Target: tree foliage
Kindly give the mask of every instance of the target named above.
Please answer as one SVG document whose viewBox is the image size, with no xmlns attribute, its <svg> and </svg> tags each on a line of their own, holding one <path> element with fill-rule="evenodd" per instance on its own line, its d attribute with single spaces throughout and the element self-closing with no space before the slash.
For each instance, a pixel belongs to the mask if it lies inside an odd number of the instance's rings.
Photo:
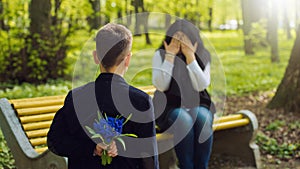
<svg viewBox="0 0 300 169">
<path fill-rule="evenodd" d="M 0 52 L 2 64 L 0 72 L 0 81 L 26 82 L 39 83 L 44 82 L 48 79 L 55 79 L 65 77 L 65 73 L 66 65 L 65 61 L 68 45 L 66 42 L 68 37 L 77 29 L 84 26 L 84 19 L 81 11 L 77 9 L 78 5 L 86 5 L 81 2 L 73 5 L 71 1 L 53 0 L 33 0 L 21 1 L 17 0 L 9 1 L 4 0 L 3 3 L 3 13 L 2 17 L 7 28 L 0 30 L 1 35 L 5 37 L 6 40 L 0 42 L 2 47 Z"/>
</svg>

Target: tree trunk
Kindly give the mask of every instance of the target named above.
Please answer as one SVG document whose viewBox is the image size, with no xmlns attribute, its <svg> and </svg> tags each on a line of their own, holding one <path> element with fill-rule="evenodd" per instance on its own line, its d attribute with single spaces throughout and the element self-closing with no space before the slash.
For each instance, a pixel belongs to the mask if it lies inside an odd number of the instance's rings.
<svg viewBox="0 0 300 169">
<path fill-rule="evenodd" d="M 208 28 L 210 32 L 212 32 L 212 28 L 213 14 L 213 0 L 209 0 L 208 14 L 209 14 L 208 24 Z M 197 0 L 197 4 L 198 2 L 198 0 Z"/>
<path fill-rule="evenodd" d="M 299 0 L 295 0 L 295 13 L 296 11 L 295 15 L 295 19 L 296 31 L 298 29 L 297 26 L 300 26 L 300 10 L 299 12 L 300 5 L 300 1 Z"/>
<path fill-rule="evenodd" d="M 117 16 L 119 24 L 123 24 L 123 19 L 122 8 L 119 8 L 117 12 Z"/>
<path fill-rule="evenodd" d="M 3 5 L 4 5 L 2 1 L 3 0 L 0 0 L 0 29 L 5 30 L 6 30 L 6 27 L 4 21 L 4 9 Z"/>
<path fill-rule="evenodd" d="M 128 5 L 130 6 L 130 3 L 128 3 L 128 0 L 125 0 L 125 7 L 126 19 L 126 23 L 127 27 L 130 27 L 132 22 L 132 10 L 129 10 Z"/>
<path fill-rule="evenodd" d="M 300 78 L 300 28 L 298 24 L 297 36 L 291 54 L 288 66 L 287 67 L 285 74 L 277 90 L 275 95 L 271 101 L 268 105 L 268 108 L 283 108 L 288 112 L 299 112 L 300 110 Z"/>
<path fill-rule="evenodd" d="M 266 1 L 256 0 L 241 0 L 242 11 L 243 19 L 243 24 L 244 22 L 242 29 L 243 27 L 244 39 L 244 47 L 245 53 L 250 55 L 254 54 L 253 44 L 251 38 L 253 37 L 249 37 L 252 27 L 252 23 L 257 22 L 263 18 L 266 17 L 266 9 L 265 11 L 266 5 Z"/>
<path fill-rule="evenodd" d="M 290 22 L 289 18 L 287 14 L 287 7 L 285 6 L 283 10 L 283 17 L 284 25 L 286 32 L 286 36 L 288 40 L 292 39 L 291 29 Z"/>
<path fill-rule="evenodd" d="M 36 34 L 40 35 L 41 37 L 45 37 L 45 38 L 50 36 L 51 18 L 51 0 L 31 0 L 31 2 L 29 8 L 30 25 L 30 32 L 33 36 Z"/>
<path fill-rule="evenodd" d="M 280 62 L 278 50 L 278 4 L 276 3 L 270 3 L 270 9 L 271 9 L 268 22 L 268 40 L 271 47 L 271 60 L 273 63 L 276 62 Z"/>
<path fill-rule="evenodd" d="M 144 16 L 143 15 L 144 21 L 144 31 L 146 40 L 146 44 L 151 45 L 151 40 L 150 39 L 148 27 L 148 23 L 149 13 L 147 12 L 143 14 Z"/>
<path fill-rule="evenodd" d="M 61 11 L 61 4 L 62 0 L 31 0 L 29 4 L 29 18 L 24 18 L 30 20 L 29 28 L 22 28 L 28 30 L 29 34 L 24 37 L 24 46 L 17 52 L 10 52 L 7 57 L 10 64 L 4 68 L 9 72 L 4 76 L 7 82 L 13 79 L 17 83 L 28 82 L 37 84 L 45 82 L 49 79 L 55 79 L 65 77 L 64 69 L 67 67 L 65 61 L 67 47 L 66 40 L 72 31 L 72 25 L 73 21 L 72 17 L 68 16 L 69 20 L 65 22 L 63 18 L 65 13 Z M 10 40 L 8 36 L 8 44 Z M 52 6 L 55 9 L 51 10 Z M 0 77 L 3 77 L 1 73 Z"/>
<path fill-rule="evenodd" d="M 127 24 L 126 22 L 128 28 L 129 27 L 130 27 L 132 23 L 132 12 L 134 11 L 130 10 L 129 13 L 128 12 L 126 19 L 127 17 Z"/>
<path fill-rule="evenodd" d="M 249 7 L 251 3 L 250 0 L 241 0 L 242 9 L 243 17 L 243 24 L 244 42 L 244 50 L 246 55 L 252 55 L 254 54 L 253 45 L 251 39 L 249 37 L 249 33 L 250 35 L 252 20 L 254 20 L 250 17 L 252 17 L 252 12 L 250 7 Z"/>
<path fill-rule="evenodd" d="M 52 24 L 51 15 L 51 0 L 31 0 L 29 7 L 30 28 L 29 26 L 30 34 L 28 38 L 27 37 L 28 42 L 26 42 L 26 47 L 30 49 L 29 53 L 25 53 L 21 51 L 24 63 L 22 63 L 24 68 L 26 67 L 25 71 L 21 72 L 23 77 L 25 77 L 25 81 L 31 82 L 44 81 L 49 77 L 51 78 L 49 74 L 51 70 L 56 68 L 52 67 L 49 71 L 46 65 L 50 63 L 45 63 L 50 52 L 45 50 L 46 46 L 50 46 L 52 39 L 51 41 L 52 36 L 51 31 Z"/>
<path fill-rule="evenodd" d="M 91 4 L 93 11 L 93 15 L 89 17 L 88 18 L 88 22 L 92 30 L 93 29 L 99 29 L 99 28 L 101 24 L 101 17 L 100 13 L 101 7 L 100 0 L 89 0 L 90 5 Z"/>
<path fill-rule="evenodd" d="M 208 26 L 209 31 L 212 32 L 212 26 L 213 12 L 213 8 L 211 7 L 209 7 L 209 13 Z"/>
<path fill-rule="evenodd" d="M 144 28 L 144 32 L 146 40 L 146 44 L 152 45 L 151 44 L 151 42 L 149 34 L 148 23 L 150 13 L 145 10 L 144 5 L 144 0 L 140 0 L 141 3 L 140 3 L 142 10 L 143 14 L 142 15 L 143 24 Z"/>
<path fill-rule="evenodd" d="M 51 9 L 52 7 L 51 0 L 31 0 L 29 8 L 30 26 L 30 34 L 27 38 L 26 46 L 24 49 L 27 53 L 21 51 L 23 56 L 28 58 L 28 62 L 26 66 L 29 70 L 29 74 L 24 74 L 27 82 L 38 83 L 47 81 L 47 79 L 56 79 L 64 76 L 64 71 L 63 71 L 66 67 L 64 60 L 66 56 L 66 51 L 67 47 L 65 43 L 67 37 L 71 31 L 71 25 L 73 21 L 72 16 L 68 22 L 69 29 L 63 28 L 63 21 L 59 14 L 61 14 L 61 6 L 62 0 L 54 0 L 54 16 L 51 15 Z M 67 33 L 63 32 L 62 29 L 67 30 Z"/>
<path fill-rule="evenodd" d="M 287 38 L 288 40 L 292 39 L 291 30 L 290 23 L 287 11 L 287 5 L 286 3 L 282 4 L 284 5 L 283 8 L 283 17 L 284 25 L 286 32 Z"/>
<path fill-rule="evenodd" d="M 133 3 L 135 11 L 135 21 L 136 19 L 135 24 L 134 35 L 137 36 L 141 36 L 141 32 L 140 28 L 141 22 L 141 18 L 139 14 L 138 16 L 140 4 L 140 0 L 134 0 Z"/>
</svg>

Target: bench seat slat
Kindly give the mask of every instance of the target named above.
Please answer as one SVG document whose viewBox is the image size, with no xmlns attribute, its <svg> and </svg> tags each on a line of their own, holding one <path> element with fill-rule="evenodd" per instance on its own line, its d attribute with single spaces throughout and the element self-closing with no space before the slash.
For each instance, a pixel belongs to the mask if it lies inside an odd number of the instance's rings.
<svg viewBox="0 0 300 169">
<path fill-rule="evenodd" d="M 142 90 L 149 95 L 151 95 L 151 97 L 154 93 L 156 89 L 154 86 L 141 86 L 143 87 L 138 87 L 138 89 Z"/>
<path fill-rule="evenodd" d="M 40 154 L 47 150 L 49 148 L 47 147 L 38 147 L 40 148 L 35 148 L 35 151 Z"/>
<path fill-rule="evenodd" d="M 20 117 L 20 119 L 22 123 L 23 124 L 27 123 L 34 122 L 53 120 L 53 119 L 55 115 L 55 113 L 51 113 L 47 114 L 42 114 L 38 115 L 24 116 Z"/>
<path fill-rule="evenodd" d="M 31 146 L 35 146 L 46 145 L 47 141 L 47 138 L 46 137 L 42 137 L 40 138 L 36 138 L 30 139 L 31 144 L 33 145 Z"/>
<path fill-rule="evenodd" d="M 169 133 L 165 133 L 161 134 L 162 133 L 157 133 L 156 136 L 158 142 L 161 141 L 166 140 L 173 139 L 174 136 L 173 135 Z"/>
<path fill-rule="evenodd" d="M 49 130 L 49 128 L 45 129 L 42 129 L 30 131 L 27 131 L 26 133 L 28 137 L 28 138 L 32 139 L 30 138 L 42 137 L 46 137 Z"/>
<path fill-rule="evenodd" d="M 243 115 L 241 114 L 234 114 L 232 115 L 222 116 L 214 119 L 214 123 L 220 123 L 230 121 L 241 119 L 243 118 Z"/>
<path fill-rule="evenodd" d="M 24 130 L 27 131 L 41 129 L 50 128 L 50 126 L 52 122 L 53 121 L 45 121 L 41 122 L 29 123 L 23 125 Z"/>
<path fill-rule="evenodd" d="M 56 112 L 63 106 L 59 105 L 59 106 L 55 105 L 57 106 L 53 106 L 37 107 L 31 108 L 17 109 L 18 115 L 21 116 L 25 116 L 39 114 L 49 113 Z"/>
<path fill-rule="evenodd" d="M 247 125 L 251 122 L 250 121 L 248 118 L 244 118 L 244 119 L 237 120 L 224 122 L 222 123 L 217 123 L 215 124 L 214 122 L 213 126 L 213 130 L 216 131 L 228 129 Z"/>
</svg>

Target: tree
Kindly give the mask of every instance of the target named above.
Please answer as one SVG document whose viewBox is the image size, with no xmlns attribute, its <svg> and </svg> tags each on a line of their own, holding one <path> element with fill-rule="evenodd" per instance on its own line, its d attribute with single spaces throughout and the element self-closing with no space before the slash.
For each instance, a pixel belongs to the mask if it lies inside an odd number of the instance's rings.
<svg viewBox="0 0 300 169">
<path fill-rule="evenodd" d="M 213 0 L 209 0 L 208 13 L 209 13 L 208 16 L 209 14 L 208 24 L 208 28 L 210 32 L 212 32 L 212 28 L 213 14 Z M 198 0 L 197 1 L 198 3 Z"/>
<path fill-rule="evenodd" d="M 27 37 L 28 41 L 25 48 L 32 48 L 29 52 L 22 57 L 28 57 L 28 61 L 26 66 L 28 71 L 32 73 L 27 76 L 23 75 L 22 77 L 26 77 L 25 80 L 31 82 L 45 81 L 49 78 L 54 79 L 61 77 L 64 75 L 63 71 L 66 66 L 64 60 L 66 56 L 66 51 L 67 47 L 65 43 L 67 38 L 70 33 L 71 29 L 72 17 L 68 25 L 69 29 L 66 33 L 63 33 L 62 27 L 63 23 L 61 18 L 59 17 L 59 13 L 61 8 L 62 0 L 55 0 L 53 6 L 50 0 L 31 0 L 29 8 L 30 28 L 30 35 Z M 54 14 L 51 13 L 52 8 L 54 8 Z"/>
<path fill-rule="evenodd" d="M 144 4 L 144 0 L 133 0 L 133 4 L 135 11 L 136 15 L 135 16 L 136 20 L 135 25 L 135 35 L 141 35 L 141 33 L 140 26 L 143 25 L 144 29 L 145 38 L 146 42 L 146 44 L 151 44 L 151 41 L 149 36 L 148 23 L 149 14 L 148 11 L 145 10 Z M 140 11 L 144 13 L 141 14 L 138 14 Z"/>
<path fill-rule="evenodd" d="M 278 62 L 280 61 L 279 57 L 278 48 L 278 3 L 273 3 L 272 1 L 274 0 L 269 0 L 270 12 L 269 10 L 268 28 L 268 41 L 271 47 L 271 61 L 274 62 Z"/>
<path fill-rule="evenodd" d="M 132 10 L 130 8 L 130 4 L 128 2 L 131 0 L 125 0 L 125 9 L 126 19 L 126 23 L 127 27 L 130 27 L 132 22 Z"/>
<path fill-rule="evenodd" d="M 141 5 L 141 0 L 132 0 L 132 4 L 134 7 L 134 11 L 136 15 L 135 14 L 135 24 L 134 35 L 137 36 L 141 35 L 140 24 L 141 26 L 141 21 L 139 15 L 137 15 L 139 13 L 139 9 Z"/>
<path fill-rule="evenodd" d="M 89 0 L 89 2 L 91 5 L 93 10 L 93 14 L 90 16 L 88 16 L 88 21 L 91 28 L 92 29 L 99 29 L 99 28 L 101 24 L 101 14 L 100 16 L 101 5 L 100 0 Z"/>
<path fill-rule="evenodd" d="M 300 79 L 300 26 L 298 26 L 297 35 L 291 54 L 288 66 L 287 65 L 286 71 L 282 80 L 274 96 L 268 105 L 268 108 L 283 108 L 286 110 L 284 111 L 293 112 L 300 111 Z"/>
<path fill-rule="evenodd" d="M 284 25 L 286 32 L 287 38 L 288 40 L 292 39 L 291 30 L 290 21 L 288 15 L 287 7 L 287 3 L 283 3 L 283 19 Z"/>
<path fill-rule="evenodd" d="M 40 83 L 46 82 L 49 79 L 55 79 L 65 77 L 65 72 L 67 65 L 65 61 L 66 55 L 66 51 L 68 47 L 67 43 L 67 39 L 69 36 L 77 27 L 73 19 L 73 15 L 75 14 L 78 22 L 81 16 L 80 12 L 76 11 L 68 13 L 67 9 L 74 6 L 67 1 L 57 0 L 32 0 L 30 1 L 14 1 L 20 4 L 14 4 L 13 8 L 21 6 L 19 11 L 8 9 L 6 10 L 8 23 L 16 23 L 14 24 L 6 25 L 11 28 L 4 32 L 8 38 L 7 43 L 0 43 L 4 44 L 1 50 L 0 49 L 2 66 L 0 70 L 0 81 L 23 83 L 21 82 Z M 28 6 L 29 10 L 24 8 Z M 77 3 L 75 7 L 79 7 Z"/>
<path fill-rule="evenodd" d="M 300 1 L 299 0 L 295 0 L 295 23 L 296 25 L 300 24 L 300 10 L 299 12 L 300 5 Z"/>
<path fill-rule="evenodd" d="M 3 11 L 4 6 L 3 8 L 4 5 L 2 1 L 3 0 L 0 0 L 0 30 L 3 29 L 1 30 L 6 30 L 6 26 L 4 22 L 4 9 Z"/>
<path fill-rule="evenodd" d="M 242 11 L 243 17 L 243 23 L 244 43 L 244 47 L 245 53 L 250 55 L 254 54 L 254 48 L 252 40 L 250 36 L 251 28 L 253 23 L 257 22 L 265 16 L 264 7 L 265 9 L 265 3 L 264 1 L 256 0 L 241 0 Z"/>
<path fill-rule="evenodd" d="M 249 0 L 240 0 L 242 1 L 241 5 L 242 3 L 243 19 L 243 24 L 244 42 L 244 49 L 246 54 L 254 54 L 253 45 L 251 39 L 249 37 L 249 33 L 250 35 L 252 21 L 251 20 L 251 9 L 248 8 L 249 4 L 250 4 Z"/>
</svg>

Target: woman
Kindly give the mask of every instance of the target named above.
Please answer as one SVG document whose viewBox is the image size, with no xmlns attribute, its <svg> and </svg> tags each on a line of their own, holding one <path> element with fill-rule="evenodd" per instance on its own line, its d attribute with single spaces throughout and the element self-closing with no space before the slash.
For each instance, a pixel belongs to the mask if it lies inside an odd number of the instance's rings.
<svg viewBox="0 0 300 169">
<path fill-rule="evenodd" d="M 180 169 L 204 169 L 208 167 L 212 144 L 213 136 L 212 126 L 213 118 L 213 113 L 215 113 L 215 108 L 206 89 L 210 83 L 210 54 L 204 47 L 199 35 L 199 30 L 192 24 L 184 20 L 177 20 L 168 30 L 164 42 L 156 52 L 153 58 L 153 68 L 152 81 L 157 90 L 154 95 L 153 101 L 157 119 L 156 122 L 161 131 L 167 130 L 174 134 L 175 151 L 179 162 Z"/>
</svg>

